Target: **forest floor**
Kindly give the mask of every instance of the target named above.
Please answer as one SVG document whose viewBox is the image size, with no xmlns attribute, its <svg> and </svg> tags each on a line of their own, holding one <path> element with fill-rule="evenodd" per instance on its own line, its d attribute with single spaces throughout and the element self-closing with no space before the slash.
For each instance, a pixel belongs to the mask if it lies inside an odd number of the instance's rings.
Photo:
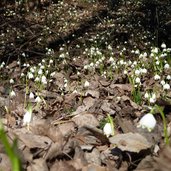
<svg viewBox="0 0 171 171">
<path fill-rule="evenodd" d="M 97 1 L 89 0 L 63 0 L 47 4 L 45 0 L 40 6 L 33 3 L 23 6 L 15 4 L 8 4 L 0 9 L 1 13 L 0 20 L 0 116 L 8 141 L 12 144 L 17 138 L 17 148 L 14 153 L 21 159 L 22 170 L 35 171 L 80 171 L 124 171 L 128 170 L 145 171 L 160 170 L 171 171 L 171 149 L 169 145 L 171 133 L 171 56 L 170 39 L 167 35 L 171 14 L 168 8 L 170 4 L 167 0 L 158 5 L 143 4 L 143 0 L 136 1 L 121 1 L 113 6 L 102 0 Z M 3 146 L 0 142 L 0 170 L 12 170 L 10 160 Z M 153 114 L 153 119 L 147 118 L 142 124 L 141 119 L 149 113 Z M 108 127 L 104 128 L 108 122 Z"/>
</svg>

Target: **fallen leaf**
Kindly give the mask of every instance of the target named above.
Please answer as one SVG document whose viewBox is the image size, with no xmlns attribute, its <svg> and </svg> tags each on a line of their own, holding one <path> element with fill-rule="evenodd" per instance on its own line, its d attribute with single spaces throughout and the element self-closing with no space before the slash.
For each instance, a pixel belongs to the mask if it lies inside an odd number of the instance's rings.
<svg viewBox="0 0 171 171">
<path fill-rule="evenodd" d="M 99 149 L 98 151 L 95 147 L 91 152 L 85 152 L 85 157 L 88 163 L 91 164 L 89 163 L 95 164 L 100 166 L 101 164 L 100 154 Z"/>
<path fill-rule="evenodd" d="M 50 147 L 50 145 L 52 141 L 50 140 L 51 139 L 45 136 L 36 135 L 32 133 L 29 132 L 25 133 L 22 132 L 21 129 L 17 129 L 19 130 L 15 130 L 15 133 L 20 141 L 21 141 L 29 148 L 39 148 L 46 149 L 49 145 Z"/>
<path fill-rule="evenodd" d="M 63 171 L 78 171 L 76 169 L 65 161 L 56 161 L 52 166 L 50 169 L 50 171 L 58 171 L 56 170 Z"/>
<path fill-rule="evenodd" d="M 33 160 L 30 167 L 31 171 L 49 171 L 48 167 L 45 160 L 46 159 L 41 158 Z"/>
<path fill-rule="evenodd" d="M 127 133 L 125 134 L 119 134 L 114 136 L 110 138 L 109 139 L 110 143 L 117 146 L 117 147 L 123 151 L 135 152 L 138 153 L 142 150 L 144 150 L 148 149 L 152 146 L 146 139 L 146 138 L 141 135 L 137 133 Z"/>
<path fill-rule="evenodd" d="M 11 168 L 11 163 L 8 156 L 6 154 L 0 153 L 0 170 L 5 171 L 11 171 L 12 169 L 11 170 L 12 166 Z"/>
<path fill-rule="evenodd" d="M 81 127 L 87 125 L 94 127 L 97 127 L 99 124 L 99 122 L 95 116 L 96 115 L 94 115 L 90 113 L 82 113 L 78 115 L 77 115 L 72 118 L 72 122 L 73 121 L 78 125 L 76 126 Z"/>
<path fill-rule="evenodd" d="M 95 98 L 99 98 L 100 94 L 99 91 L 95 90 L 87 90 L 85 94 L 85 96 L 89 96 L 89 95 Z"/>
<path fill-rule="evenodd" d="M 71 121 L 71 122 L 64 123 L 60 124 L 57 126 L 64 137 L 70 134 L 70 133 L 75 131 L 76 125 L 75 123 Z"/>
<path fill-rule="evenodd" d="M 87 110 L 94 105 L 95 101 L 95 99 L 91 97 L 86 97 L 85 99 L 84 97 L 83 103 L 86 107 L 86 111 Z"/>
<path fill-rule="evenodd" d="M 116 87 L 121 89 L 125 91 L 132 91 L 132 85 L 130 84 L 111 84 L 110 87 L 111 88 L 113 89 L 116 88 Z"/>
<path fill-rule="evenodd" d="M 89 165 L 82 168 L 82 171 L 110 171 L 108 168 L 94 164 L 89 164 Z M 112 170 L 115 171 L 116 171 L 114 167 Z"/>
<path fill-rule="evenodd" d="M 103 111 L 112 115 L 116 113 L 116 111 L 110 108 L 110 104 L 111 105 L 108 101 L 104 100 L 102 105 L 101 108 Z"/>
</svg>

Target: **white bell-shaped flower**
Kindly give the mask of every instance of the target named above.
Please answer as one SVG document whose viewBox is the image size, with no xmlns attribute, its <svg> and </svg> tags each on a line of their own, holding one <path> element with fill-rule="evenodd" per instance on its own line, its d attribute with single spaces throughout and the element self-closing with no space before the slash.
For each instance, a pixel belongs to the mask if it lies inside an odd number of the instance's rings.
<svg viewBox="0 0 171 171">
<path fill-rule="evenodd" d="M 113 134 L 112 125 L 110 123 L 106 123 L 103 129 L 104 134 L 108 137 Z"/>
<path fill-rule="evenodd" d="M 32 110 L 27 110 L 25 114 L 24 115 L 23 119 L 23 123 L 24 127 L 26 124 L 28 126 L 32 120 Z"/>
<path fill-rule="evenodd" d="M 156 124 L 156 120 L 153 115 L 154 114 L 149 113 L 145 115 L 141 118 L 137 127 L 142 127 L 140 128 L 146 129 L 144 128 L 148 129 L 149 133 L 150 132 L 155 128 Z"/>
</svg>

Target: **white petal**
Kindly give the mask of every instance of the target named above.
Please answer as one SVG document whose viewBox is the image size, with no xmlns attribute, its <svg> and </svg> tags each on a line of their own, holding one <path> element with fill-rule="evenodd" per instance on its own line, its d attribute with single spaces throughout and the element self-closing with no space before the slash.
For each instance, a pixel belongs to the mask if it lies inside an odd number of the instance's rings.
<svg viewBox="0 0 171 171">
<path fill-rule="evenodd" d="M 145 115 L 140 119 L 138 127 L 146 128 L 150 131 L 153 130 L 156 124 L 156 120 L 152 114 L 149 113 Z"/>
</svg>

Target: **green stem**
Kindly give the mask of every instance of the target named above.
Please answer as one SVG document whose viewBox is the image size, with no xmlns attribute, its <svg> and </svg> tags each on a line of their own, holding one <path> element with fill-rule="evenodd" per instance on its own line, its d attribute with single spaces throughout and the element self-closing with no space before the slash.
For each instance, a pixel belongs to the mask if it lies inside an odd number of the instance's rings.
<svg viewBox="0 0 171 171">
<path fill-rule="evenodd" d="M 112 117 L 108 114 L 107 114 L 109 122 L 110 122 L 112 130 L 112 136 L 114 136 L 114 125 Z"/>
<path fill-rule="evenodd" d="M 14 150 L 16 149 L 13 149 L 8 140 L 2 124 L 0 121 L 0 139 L 2 143 L 4 146 L 6 152 L 11 162 L 12 166 L 12 170 L 15 171 L 20 171 L 20 161 L 18 157 L 15 153 Z"/>
<path fill-rule="evenodd" d="M 163 111 L 161 107 L 157 105 L 155 105 L 156 109 L 160 112 L 163 122 L 164 133 L 164 137 L 166 145 L 169 145 L 169 139 L 167 129 L 167 125 L 165 116 Z"/>
</svg>

